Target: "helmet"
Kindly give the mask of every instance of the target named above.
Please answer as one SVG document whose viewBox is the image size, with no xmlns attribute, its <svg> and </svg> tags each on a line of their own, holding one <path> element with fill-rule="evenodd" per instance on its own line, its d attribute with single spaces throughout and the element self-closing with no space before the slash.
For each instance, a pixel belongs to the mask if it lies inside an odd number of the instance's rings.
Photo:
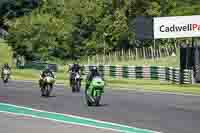
<svg viewBox="0 0 200 133">
<path fill-rule="evenodd" d="M 5 62 L 4 67 L 8 67 L 9 66 L 7 62 L 6 64 Z"/>
<path fill-rule="evenodd" d="M 95 66 L 94 65 L 91 69 L 92 72 L 97 72 L 97 67 Z"/>
</svg>

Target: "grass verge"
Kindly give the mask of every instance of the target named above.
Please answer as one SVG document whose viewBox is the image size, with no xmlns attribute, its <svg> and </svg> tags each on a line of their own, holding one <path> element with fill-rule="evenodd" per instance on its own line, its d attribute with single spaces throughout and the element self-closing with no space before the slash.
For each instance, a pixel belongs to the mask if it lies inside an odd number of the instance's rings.
<svg viewBox="0 0 200 133">
<path fill-rule="evenodd" d="M 136 89 L 140 90 L 141 89 L 147 91 L 152 91 L 171 92 L 176 93 L 195 94 L 200 95 L 200 86 L 198 85 L 183 85 L 173 84 L 168 82 L 156 80 L 140 80 L 126 79 L 122 79 L 108 78 L 110 79 L 106 79 L 106 86 L 110 88 L 117 89 L 126 89 L 131 90 Z M 29 69 L 19 70 L 14 69 L 12 75 L 12 79 L 17 80 L 33 80 L 37 81 L 39 78 L 40 71 L 36 70 Z M 69 84 L 69 74 L 65 72 L 59 72 L 57 73 L 56 74 L 56 83 L 60 84 L 61 83 L 66 85 L 64 86 L 68 86 Z"/>
<path fill-rule="evenodd" d="M 140 90 L 141 89 L 145 91 L 159 91 L 163 92 L 178 93 L 191 94 L 200 95 L 200 85 L 186 85 L 188 84 L 181 85 L 177 84 L 173 84 L 169 82 L 165 82 L 163 81 L 161 82 L 157 80 L 139 80 L 121 79 L 110 79 L 112 80 L 108 80 L 108 85 L 112 87 L 113 88 L 123 89 L 127 89 L 131 90 L 132 89 L 136 89 Z"/>
</svg>

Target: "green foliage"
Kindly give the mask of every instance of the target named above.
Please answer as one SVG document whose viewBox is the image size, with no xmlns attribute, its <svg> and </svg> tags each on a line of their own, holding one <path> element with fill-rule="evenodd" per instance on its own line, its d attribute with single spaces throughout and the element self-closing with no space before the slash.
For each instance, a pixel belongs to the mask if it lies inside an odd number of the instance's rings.
<svg viewBox="0 0 200 133">
<path fill-rule="evenodd" d="M 75 58 L 73 57 L 92 55 L 99 53 L 111 51 L 122 48 L 129 48 L 137 46 L 137 44 L 134 38 L 134 27 L 130 30 L 130 21 L 134 20 L 136 16 L 159 16 L 166 15 L 164 16 L 183 15 L 192 15 L 200 13 L 200 2 L 189 0 L 162 0 L 164 1 L 156 0 L 111 0 L 113 1 L 105 0 L 41 0 L 41 4 L 34 11 L 19 18 L 8 20 L 10 36 L 8 37 L 9 43 L 12 47 L 14 51 L 21 55 L 25 55 L 26 59 L 32 60 L 37 57 L 42 60 L 55 60 L 55 58 L 64 59 Z M 26 8 L 23 3 L 23 0 L 19 0 L 14 3 L 20 10 Z M 146 46 L 152 44 L 152 41 L 145 41 L 142 46 Z M 0 11 L 6 11 L 5 9 L 0 7 Z"/>
<path fill-rule="evenodd" d="M 12 65 L 12 51 L 11 47 L 9 47 L 5 41 L 1 39 L 0 40 L 0 66 L 1 66 L 5 63 L 9 63 L 7 64 Z"/>
<path fill-rule="evenodd" d="M 65 24 L 65 20 L 63 18 L 55 17 L 52 13 L 50 13 L 54 11 L 44 8 L 34 11 L 30 16 L 25 16 L 15 20 L 11 22 L 10 27 L 10 34 L 8 39 L 14 51 L 18 51 L 16 52 L 21 55 L 25 55 L 27 59 L 33 59 L 34 57 L 38 57 L 44 60 L 48 60 L 51 56 L 51 52 L 53 52 L 54 56 L 56 56 L 56 50 L 62 49 L 65 53 L 68 49 L 67 43 L 69 36 L 69 34 L 65 31 L 70 31 L 71 27 L 70 25 Z M 46 3 L 44 3 L 44 7 L 46 7 Z M 53 6 L 57 6 L 52 4 L 52 9 L 53 9 Z"/>
</svg>

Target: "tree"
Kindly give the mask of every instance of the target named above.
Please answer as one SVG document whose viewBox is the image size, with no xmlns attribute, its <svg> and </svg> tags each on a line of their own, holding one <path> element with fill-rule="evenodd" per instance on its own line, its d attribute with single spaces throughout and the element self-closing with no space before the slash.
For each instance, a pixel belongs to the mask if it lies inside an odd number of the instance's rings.
<svg viewBox="0 0 200 133">
<path fill-rule="evenodd" d="M 40 57 L 45 60 L 46 59 L 50 57 L 49 52 L 49 50 L 53 51 L 56 49 L 61 48 L 65 50 L 66 51 L 65 55 L 69 53 L 67 53 L 68 46 L 67 48 L 68 37 L 69 37 L 66 31 L 70 31 L 70 25 L 65 24 L 65 23 L 64 19 L 54 17 L 53 15 L 48 13 L 49 12 L 45 12 L 42 14 L 37 14 L 42 10 L 38 9 L 29 16 L 25 16 L 18 19 L 16 21 L 12 21 L 10 27 L 9 32 L 11 33 L 8 38 L 9 42 L 12 46 L 14 50 L 18 52 L 19 54 L 24 55 L 28 58 L 26 59 L 31 59 L 36 55 Z"/>
<path fill-rule="evenodd" d="M 11 0 L 8 2 L 5 0 L 0 3 L 0 14 L 2 16 L 0 20 L 0 26 L 4 26 L 8 21 L 10 35 L 8 38 L 9 43 L 18 54 L 25 55 L 27 59 L 32 59 L 36 56 L 44 60 L 53 57 L 62 59 L 71 58 L 77 56 L 85 56 L 103 52 L 105 47 L 107 52 L 117 49 L 135 47 L 136 45 L 134 27 L 131 22 L 134 22 L 136 16 L 166 16 L 199 14 L 200 10 L 199 6 L 200 2 L 196 1 L 188 0 L 177 1 L 173 0 L 164 0 L 165 3 L 162 5 L 160 0 L 111 0 L 113 1 L 105 0 L 42 0 L 37 4 L 30 4 L 30 1 L 38 1 L 36 0 L 19 0 L 15 1 Z M 144 46 L 148 46 L 153 42 L 151 41 L 143 42 Z M 2 8 L 1 3 L 5 4 Z M 29 6 L 31 5 L 37 5 L 35 6 Z M 7 16 L 13 16 L 10 18 Z"/>
</svg>

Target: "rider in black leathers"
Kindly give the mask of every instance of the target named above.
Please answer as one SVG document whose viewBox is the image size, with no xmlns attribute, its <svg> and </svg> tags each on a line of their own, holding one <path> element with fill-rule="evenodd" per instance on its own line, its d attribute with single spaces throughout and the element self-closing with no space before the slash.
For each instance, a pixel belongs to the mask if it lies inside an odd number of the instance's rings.
<svg viewBox="0 0 200 133">
<path fill-rule="evenodd" d="M 72 86 L 72 83 L 74 76 L 75 73 L 79 73 L 80 75 L 81 67 L 78 62 L 77 60 L 71 67 L 70 66 L 68 71 L 70 72 L 70 86 Z"/>
<path fill-rule="evenodd" d="M 87 81 L 86 84 L 86 90 L 87 90 L 93 78 L 93 77 L 97 76 L 101 76 L 101 75 L 96 66 L 93 66 L 90 70 L 90 71 L 87 76 L 86 81 Z"/>
<path fill-rule="evenodd" d="M 7 64 L 9 63 L 5 63 L 2 68 L 1 71 L 1 78 L 3 78 L 3 70 L 6 69 L 11 70 L 11 67 Z"/>
</svg>

